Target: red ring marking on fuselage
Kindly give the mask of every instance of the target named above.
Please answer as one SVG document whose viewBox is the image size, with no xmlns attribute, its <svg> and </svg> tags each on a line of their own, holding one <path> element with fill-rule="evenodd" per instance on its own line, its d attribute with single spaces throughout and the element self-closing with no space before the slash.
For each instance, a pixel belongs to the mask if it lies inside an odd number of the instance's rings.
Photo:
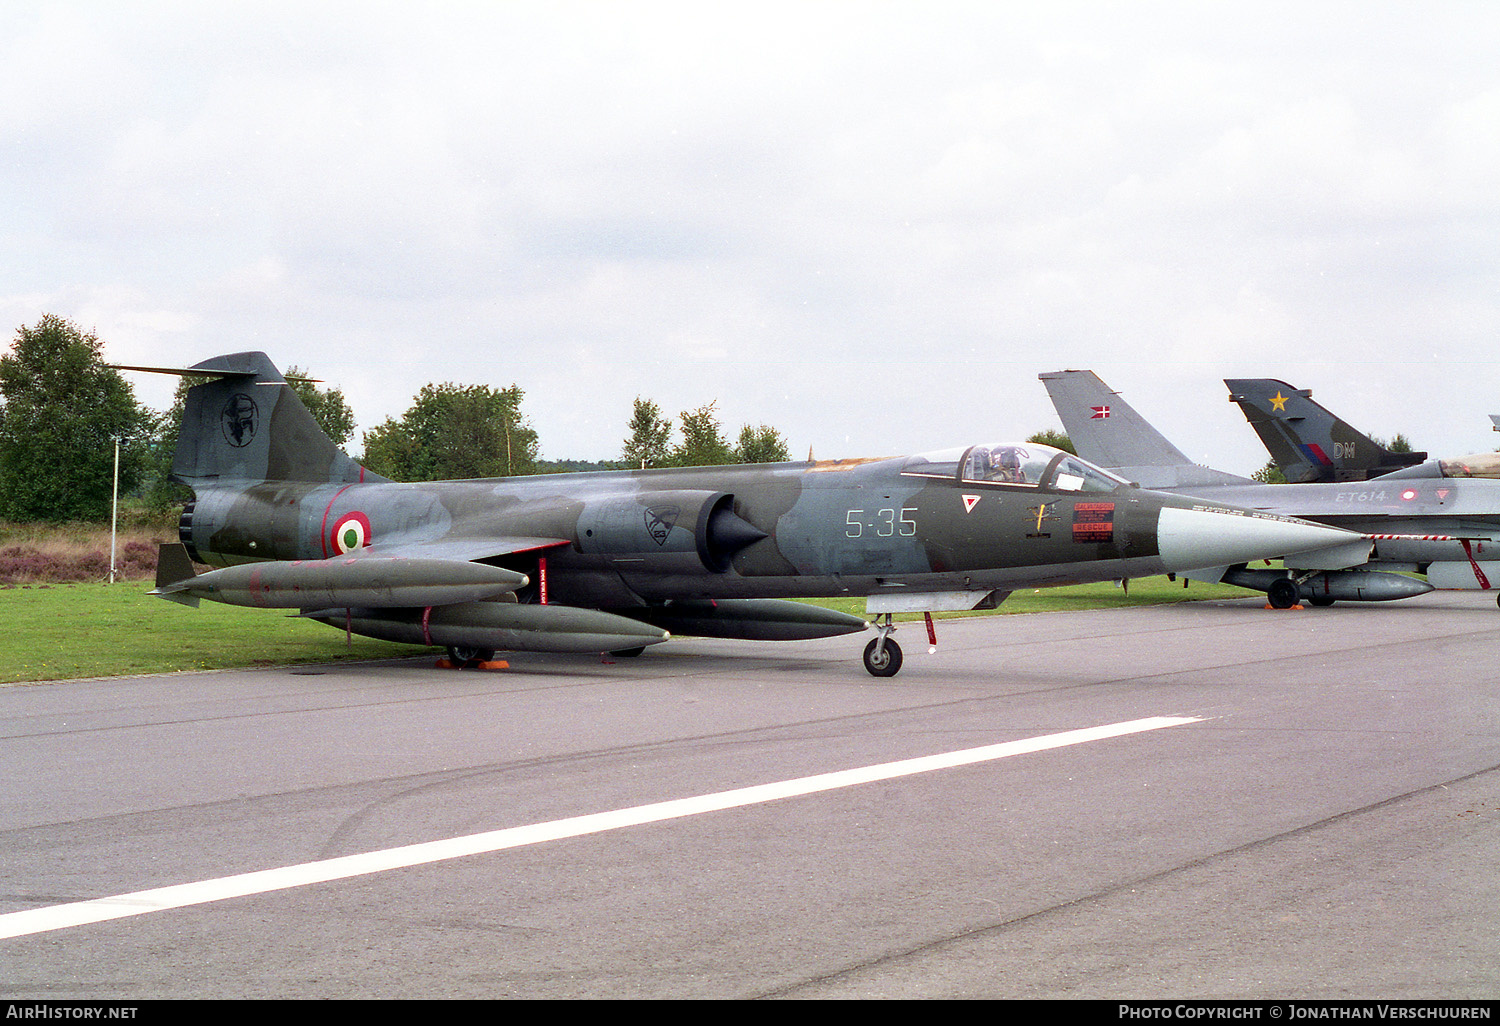
<svg viewBox="0 0 1500 1026">
<path fill-rule="evenodd" d="M 329 554 L 328 547 L 328 533 L 327 522 L 333 506 L 342 493 L 353 485 L 345 485 L 331 498 L 325 509 L 320 526 L 320 545 L 323 558 L 328 558 Z"/>
</svg>

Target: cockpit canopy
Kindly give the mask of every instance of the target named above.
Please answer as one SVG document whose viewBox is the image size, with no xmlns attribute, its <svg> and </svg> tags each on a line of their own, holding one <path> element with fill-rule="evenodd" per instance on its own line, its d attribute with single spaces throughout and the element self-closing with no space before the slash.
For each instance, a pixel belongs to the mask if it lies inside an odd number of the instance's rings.
<svg viewBox="0 0 1500 1026">
<path fill-rule="evenodd" d="M 966 483 L 1016 486 L 1058 491 L 1111 492 L 1126 484 L 1124 480 L 1073 455 L 1048 446 L 1029 442 L 977 445 L 917 455 L 908 460 L 902 471 L 906 475 L 941 478 Z"/>
<path fill-rule="evenodd" d="M 1474 454 L 1453 459 L 1439 460 L 1442 476 L 1449 477 L 1486 478 L 1492 479 L 1500 478 L 1500 453 L 1491 452 Z"/>
<path fill-rule="evenodd" d="M 1471 478 L 1500 479 L 1500 453 L 1490 452 L 1473 454 L 1450 459 L 1432 460 L 1385 475 L 1381 479 L 1401 480 L 1439 477 L 1448 478 Z"/>
</svg>

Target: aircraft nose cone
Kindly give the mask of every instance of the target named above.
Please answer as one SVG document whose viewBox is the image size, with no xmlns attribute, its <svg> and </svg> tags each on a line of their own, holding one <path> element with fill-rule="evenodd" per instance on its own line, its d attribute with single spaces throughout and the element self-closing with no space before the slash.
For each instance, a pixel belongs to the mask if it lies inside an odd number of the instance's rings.
<svg viewBox="0 0 1500 1026">
<path fill-rule="evenodd" d="M 1341 529 L 1289 518 L 1255 515 L 1248 512 L 1166 507 L 1161 510 L 1157 531 L 1158 549 L 1163 563 L 1171 572 L 1227 566 L 1263 559 L 1271 559 L 1340 546 L 1362 540 L 1360 535 Z"/>
</svg>

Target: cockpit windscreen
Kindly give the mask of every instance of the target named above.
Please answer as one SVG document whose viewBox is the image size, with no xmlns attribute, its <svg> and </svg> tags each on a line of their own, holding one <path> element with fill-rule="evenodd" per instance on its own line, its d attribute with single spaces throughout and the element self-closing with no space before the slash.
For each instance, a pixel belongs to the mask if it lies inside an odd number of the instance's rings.
<svg viewBox="0 0 1500 1026">
<path fill-rule="evenodd" d="M 1048 446 L 1032 443 L 1000 443 L 931 453 L 912 457 L 903 470 L 904 474 L 955 479 L 964 483 L 1011 485 L 1066 491 L 1101 492 L 1113 491 L 1125 484 L 1123 480 L 1075 456 Z"/>
</svg>

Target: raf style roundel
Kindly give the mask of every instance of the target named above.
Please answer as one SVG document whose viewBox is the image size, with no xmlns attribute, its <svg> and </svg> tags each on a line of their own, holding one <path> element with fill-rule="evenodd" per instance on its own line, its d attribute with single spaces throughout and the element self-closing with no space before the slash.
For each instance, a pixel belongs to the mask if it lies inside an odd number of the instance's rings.
<svg viewBox="0 0 1500 1026">
<path fill-rule="evenodd" d="M 330 540 L 332 550 L 337 554 L 343 554 L 370 544 L 371 538 L 371 526 L 368 518 L 362 512 L 350 512 L 339 519 L 333 527 Z"/>
</svg>

